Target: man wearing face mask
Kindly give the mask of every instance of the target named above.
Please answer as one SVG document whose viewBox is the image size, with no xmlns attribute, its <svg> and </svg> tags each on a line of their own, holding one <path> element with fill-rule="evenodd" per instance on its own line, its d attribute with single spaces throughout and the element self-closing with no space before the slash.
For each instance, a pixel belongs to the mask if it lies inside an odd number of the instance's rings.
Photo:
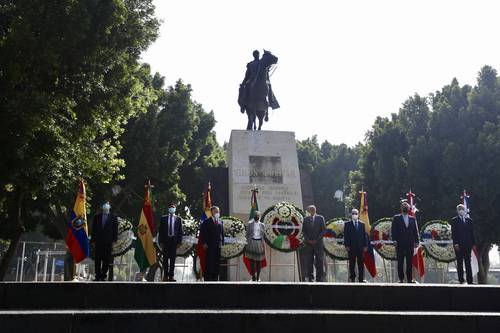
<svg viewBox="0 0 500 333">
<path fill-rule="evenodd" d="M 406 202 L 401 203 L 401 214 L 395 215 L 393 218 L 391 227 L 392 239 L 394 242 L 396 247 L 397 263 L 399 282 L 403 284 L 405 275 L 404 262 L 406 259 L 406 278 L 408 283 L 413 283 L 412 270 L 412 261 L 414 250 L 418 245 L 419 239 L 416 225 L 416 221 L 414 217 L 409 216 L 410 205 Z"/>
<path fill-rule="evenodd" d="M 182 221 L 179 216 L 175 215 L 176 207 L 174 203 L 171 203 L 168 208 L 168 214 L 161 216 L 160 220 L 159 237 L 159 243 L 163 253 L 163 268 L 164 270 L 163 281 L 175 282 L 174 275 L 177 248 L 179 247 L 182 242 L 183 233 L 182 228 Z"/>
<path fill-rule="evenodd" d="M 464 284 L 463 267 L 465 261 L 466 279 L 468 284 L 473 284 L 473 279 L 471 263 L 471 253 L 475 246 L 475 241 L 472 220 L 467 215 L 464 204 L 460 204 L 456 207 L 458 216 L 454 217 L 451 222 L 452 232 L 452 238 L 457 261 L 457 271 L 460 284 Z"/>
<path fill-rule="evenodd" d="M 95 246 L 95 281 L 105 281 L 112 261 L 111 251 L 112 253 L 112 243 L 117 241 L 118 231 L 118 221 L 116 216 L 110 212 L 111 206 L 109 202 L 105 202 L 101 208 L 101 213 L 94 216 L 91 234 L 91 239 Z"/>
<path fill-rule="evenodd" d="M 219 277 L 219 268 L 220 264 L 221 248 L 224 243 L 224 234 L 223 223 L 220 217 L 220 212 L 219 207 L 213 206 L 210 211 L 212 216 L 203 222 L 200 226 L 200 237 L 203 241 L 203 247 L 206 252 L 205 257 L 205 264 L 204 281 L 218 281 Z"/>
<path fill-rule="evenodd" d="M 349 262 L 349 278 L 350 282 L 355 282 L 356 275 L 355 268 L 356 262 L 358 267 L 358 276 L 359 282 L 366 282 L 364 279 L 364 252 L 366 252 L 368 248 L 368 238 L 366 233 L 364 223 L 359 218 L 359 212 L 357 209 L 353 209 L 351 215 L 351 220 L 346 223 L 344 227 L 344 246 L 348 252 Z"/>
<path fill-rule="evenodd" d="M 326 224 L 323 216 L 317 214 L 316 207 L 312 205 L 306 209 L 310 216 L 305 217 L 302 229 L 306 245 L 304 249 L 306 261 L 307 277 L 311 282 L 314 281 L 313 270 L 313 264 L 316 270 L 316 281 L 320 282 L 324 281 L 324 256 L 323 237 L 326 230 Z"/>
</svg>

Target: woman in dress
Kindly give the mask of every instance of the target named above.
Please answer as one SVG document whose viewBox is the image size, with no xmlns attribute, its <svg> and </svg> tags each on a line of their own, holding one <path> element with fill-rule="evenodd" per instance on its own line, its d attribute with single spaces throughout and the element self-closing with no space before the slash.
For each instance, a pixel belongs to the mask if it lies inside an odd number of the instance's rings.
<svg viewBox="0 0 500 333">
<path fill-rule="evenodd" d="M 246 233 L 247 244 L 245 250 L 245 256 L 249 259 L 250 263 L 250 269 L 252 273 L 252 281 L 259 281 L 261 268 L 261 263 L 265 258 L 264 235 L 264 224 L 260 220 L 260 212 L 256 211 L 252 220 L 249 221 L 247 226 Z"/>
</svg>

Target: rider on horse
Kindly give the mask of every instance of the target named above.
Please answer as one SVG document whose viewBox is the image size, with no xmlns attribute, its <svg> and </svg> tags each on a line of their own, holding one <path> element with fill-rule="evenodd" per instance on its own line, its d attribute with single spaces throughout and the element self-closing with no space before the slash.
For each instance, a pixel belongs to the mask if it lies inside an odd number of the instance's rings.
<svg viewBox="0 0 500 333">
<path fill-rule="evenodd" d="M 246 71 L 245 76 L 241 84 L 244 88 L 245 93 L 245 97 L 249 95 L 248 91 L 250 87 L 250 83 L 255 79 L 258 73 L 260 61 L 260 52 L 256 49 L 253 53 L 254 60 L 248 63 L 246 67 L 247 67 Z M 244 113 L 245 109 L 243 105 L 241 108 L 241 112 Z"/>
<path fill-rule="evenodd" d="M 267 95 L 262 98 L 266 99 L 267 96 L 267 102 L 269 107 L 276 109 L 280 107 L 278 102 L 272 90 L 272 89 L 269 77 L 269 68 L 270 64 L 263 63 L 264 58 L 260 59 L 260 52 L 256 49 L 253 53 L 254 60 L 248 63 L 245 76 L 240 86 L 240 95 L 238 100 L 240 105 L 241 112 L 244 113 L 248 106 L 251 102 L 249 99 L 251 98 L 252 94 L 251 90 L 258 79 L 259 73 L 264 71 L 266 85 L 267 87 Z M 264 56 L 269 56 L 273 57 L 269 51 L 265 51 Z M 266 122 L 268 118 L 267 110 L 265 110 Z M 261 68 L 262 65 L 266 68 Z"/>
</svg>

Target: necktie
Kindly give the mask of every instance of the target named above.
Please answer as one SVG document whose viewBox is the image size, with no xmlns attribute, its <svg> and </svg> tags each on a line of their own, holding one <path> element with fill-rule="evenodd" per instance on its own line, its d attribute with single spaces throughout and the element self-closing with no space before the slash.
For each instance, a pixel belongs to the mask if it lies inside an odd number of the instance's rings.
<svg viewBox="0 0 500 333">
<path fill-rule="evenodd" d="M 357 231 L 358 227 L 358 221 L 357 220 L 353 223 L 355 223 L 355 228 Z"/>
<path fill-rule="evenodd" d="M 172 237 L 174 236 L 173 220 L 173 216 L 171 215 L 169 215 L 169 236 Z"/>
<path fill-rule="evenodd" d="M 102 223 L 103 229 L 106 225 L 108 216 L 107 214 L 103 214 L 102 219 Z"/>
</svg>

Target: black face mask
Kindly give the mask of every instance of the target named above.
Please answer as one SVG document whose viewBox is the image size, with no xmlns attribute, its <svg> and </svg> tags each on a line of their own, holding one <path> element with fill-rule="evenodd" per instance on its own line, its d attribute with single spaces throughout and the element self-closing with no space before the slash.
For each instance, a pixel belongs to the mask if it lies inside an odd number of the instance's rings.
<svg viewBox="0 0 500 333">
<path fill-rule="evenodd" d="M 257 221 L 259 221 L 260 217 L 256 216 L 254 216 L 254 220 Z"/>
<path fill-rule="evenodd" d="M 409 210 L 407 209 L 409 208 L 403 208 L 402 211 L 404 214 L 407 214 Z"/>
</svg>

